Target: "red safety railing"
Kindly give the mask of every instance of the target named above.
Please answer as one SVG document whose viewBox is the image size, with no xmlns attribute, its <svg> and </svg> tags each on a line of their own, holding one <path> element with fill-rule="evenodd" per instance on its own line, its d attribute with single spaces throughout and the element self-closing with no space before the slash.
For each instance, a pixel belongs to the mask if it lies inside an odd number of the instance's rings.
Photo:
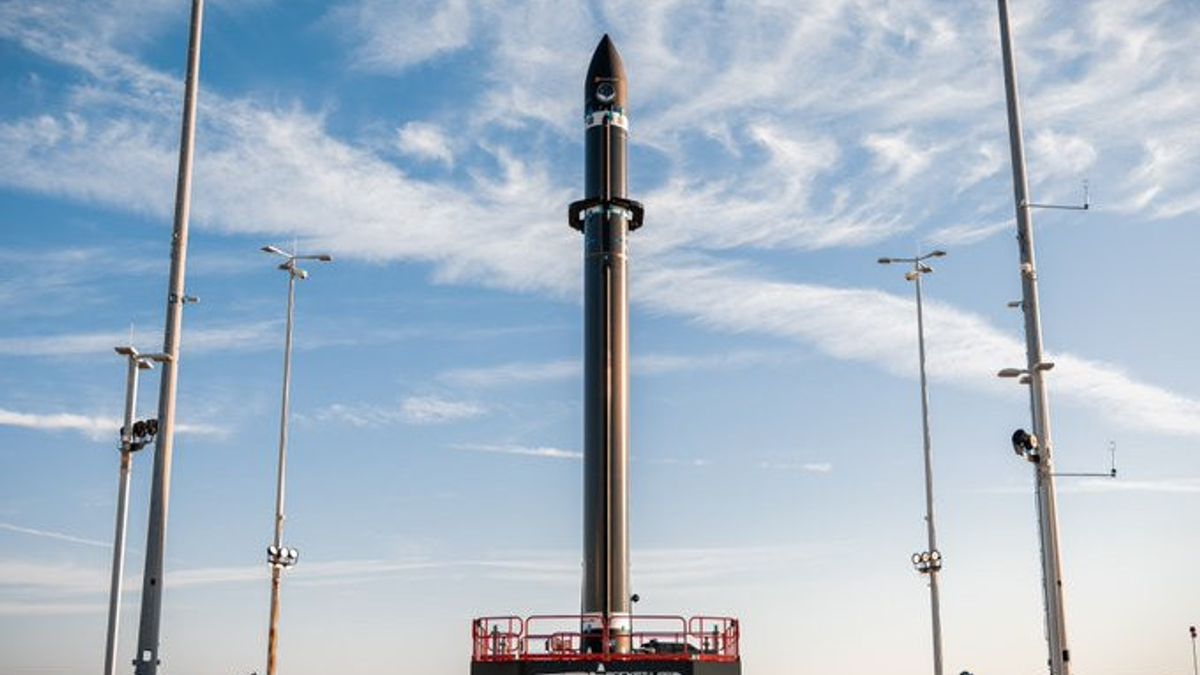
<svg viewBox="0 0 1200 675">
<path fill-rule="evenodd" d="M 483 617 L 472 621 L 473 660 L 479 662 L 516 661 L 687 661 L 736 661 L 739 657 L 739 624 L 736 618 L 702 616 L 689 618 L 671 615 L 636 615 L 621 618 L 620 626 L 628 626 L 628 630 L 618 630 L 603 622 L 600 630 L 583 631 L 584 618 L 595 621 L 600 617 L 578 615 L 535 615 L 523 619 L 516 616 Z"/>
</svg>

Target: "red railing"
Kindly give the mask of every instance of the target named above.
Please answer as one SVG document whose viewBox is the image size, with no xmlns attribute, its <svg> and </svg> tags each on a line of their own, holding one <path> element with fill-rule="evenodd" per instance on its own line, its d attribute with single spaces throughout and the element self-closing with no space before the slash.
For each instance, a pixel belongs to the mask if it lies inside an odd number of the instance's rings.
<svg viewBox="0 0 1200 675">
<path fill-rule="evenodd" d="M 628 630 L 619 630 L 605 623 L 599 631 L 583 631 L 585 617 L 581 615 L 537 615 L 524 618 L 513 616 L 483 617 L 472 621 L 473 661 L 484 662 L 530 660 L 553 661 L 675 661 L 688 660 L 711 661 L 736 661 L 739 656 L 739 623 L 735 618 L 702 616 L 688 618 L 670 615 L 636 615 L 621 620 L 620 626 L 628 626 Z"/>
</svg>

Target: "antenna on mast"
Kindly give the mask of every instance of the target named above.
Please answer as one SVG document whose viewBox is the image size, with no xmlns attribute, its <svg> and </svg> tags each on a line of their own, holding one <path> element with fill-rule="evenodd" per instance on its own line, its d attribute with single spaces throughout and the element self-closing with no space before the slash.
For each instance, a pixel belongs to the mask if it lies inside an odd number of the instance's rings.
<svg viewBox="0 0 1200 675">
<path fill-rule="evenodd" d="M 1110 457 L 1110 468 L 1108 472 L 1100 473 L 1054 473 L 1053 475 L 1057 477 L 1084 477 L 1107 478 L 1115 479 L 1117 476 L 1117 470 L 1115 462 L 1116 445 L 1115 441 L 1109 441 L 1108 449 Z"/>
</svg>

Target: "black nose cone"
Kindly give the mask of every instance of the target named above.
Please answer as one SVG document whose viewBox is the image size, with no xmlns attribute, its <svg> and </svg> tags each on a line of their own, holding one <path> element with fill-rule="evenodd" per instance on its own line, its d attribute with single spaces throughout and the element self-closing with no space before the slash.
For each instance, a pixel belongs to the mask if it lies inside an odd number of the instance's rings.
<svg viewBox="0 0 1200 675">
<path fill-rule="evenodd" d="M 611 109 L 624 109 L 626 105 L 626 78 L 622 60 L 612 40 L 606 33 L 594 51 L 587 73 L 585 85 L 585 106 L 586 110 Z"/>
</svg>

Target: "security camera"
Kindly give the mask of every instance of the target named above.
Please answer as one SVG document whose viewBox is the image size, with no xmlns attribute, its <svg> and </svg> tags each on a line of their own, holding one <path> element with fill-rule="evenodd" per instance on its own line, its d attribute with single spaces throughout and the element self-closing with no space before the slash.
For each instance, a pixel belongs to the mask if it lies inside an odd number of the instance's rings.
<svg viewBox="0 0 1200 675">
<path fill-rule="evenodd" d="M 1027 432 L 1023 429 L 1018 429 L 1013 432 L 1011 439 L 1013 449 L 1016 454 L 1035 462 L 1038 461 L 1038 440 L 1036 436 Z"/>
</svg>

